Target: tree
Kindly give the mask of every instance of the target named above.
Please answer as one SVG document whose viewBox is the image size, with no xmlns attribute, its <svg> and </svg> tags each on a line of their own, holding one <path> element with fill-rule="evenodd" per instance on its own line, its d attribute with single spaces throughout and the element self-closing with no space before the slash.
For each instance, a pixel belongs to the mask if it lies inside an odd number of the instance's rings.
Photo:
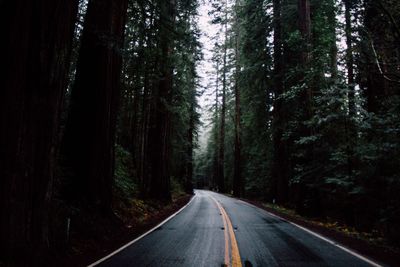
<svg viewBox="0 0 400 267">
<path fill-rule="evenodd" d="M 274 150 L 273 168 L 272 172 L 275 180 L 276 199 L 278 203 L 285 203 L 288 199 L 288 179 L 286 169 L 288 155 L 286 155 L 285 142 L 283 139 L 284 125 L 285 121 L 283 107 L 283 100 L 282 95 L 284 91 L 283 77 L 283 53 L 282 19 L 281 0 L 274 0 L 273 4 L 274 46 L 274 108 L 273 126 L 274 130 L 273 138 Z"/>
<path fill-rule="evenodd" d="M 52 193 L 51 188 L 55 167 L 56 154 L 58 149 L 60 116 L 63 97 L 66 89 L 72 40 L 78 5 L 78 1 L 51 1 L 43 0 L 34 2 L 12 1 L 0 3 L 1 23 L 0 27 L 5 38 L 1 43 L 1 47 L 4 69 L 1 73 L 2 88 L 0 94 L 0 214 L 0 258 L 12 264 L 18 261 L 40 265 L 43 260 L 43 252 L 48 249 L 50 236 L 48 223 L 49 205 Z M 25 254 L 22 260 L 20 254 Z"/>
<path fill-rule="evenodd" d="M 351 0 L 336 1 L 290 0 L 271 1 L 253 0 L 240 0 L 233 5 L 233 1 L 211 1 L 213 22 L 221 26 L 224 40 L 217 42 L 222 49 L 214 49 L 215 53 L 221 60 L 216 73 L 209 74 L 222 81 L 221 94 L 217 93 L 215 106 L 220 107 L 213 115 L 219 122 L 212 121 L 212 137 L 203 153 L 199 156 L 201 177 L 209 175 L 213 171 L 220 174 L 223 167 L 225 188 L 228 193 L 232 187 L 236 196 L 241 185 L 237 176 L 240 165 L 245 182 L 244 192 L 247 197 L 261 198 L 293 208 L 303 215 L 334 218 L 362 230 L 379 229 L 394 240 L 398 240 L 399 233 L 394 226 L 400 222 L 398 190 L 399 142 L 399 40 L 400 36 L 399 23 L 400 5 L 394 0 L 367 1 Z M 215 151 L 219 151 L 217 160 L 208 160 Z M 234 145 L 241 150 L 240 158 L 233 150 Z M 345 40 L 348 46 L 337 45 L 338 40 Z M 226 7 L 236 7 L 225 16 Z M 217 162 L 218 168 L 213 167 L 213 162 Z M 221 145 L 224 150 L 221 158 Z"/>
<path fill-rule="evenodd" d="M 223 36 L 223 40 L 219 40 L 215 43 L 214 58 L 218 61 L 217 68 L 218 78 L 216 83 L 218 91 L 218 82 L 221 82 L 221 89 L 220 94 L 217 90 L 217 98 L 221 97 L 221 101 L 219 104 L 219 115 L 215 115 L 219 118 L 218 128 L 218 142 L 216 143 L 218 148 L 215 171 L 216 182 L 217 190 L 220 192 L 226 192 L 225 162 L 226 124 L 227 101 L 228 83 L 229 81 L 227 76 L 229 71 L 228 60 L 229 38 L 228 27 L 229 8 L 227 0 L 223 1 L 212 1 L 211 4 L 213 8 L 210 13 L 212 20 L 211 22 L 220 26 L 220 32 Z"/>
<path fill-rule="evenodd" d="M 349 100 L 349 115 L 354 117 L 355 113 L 355 97 L 354 93 L 355 87 L 354 82 L 355 84 L 354 77 L 354 63 L 353 48 L 352 25 L 351 15 L 352 5 L 352 0 L 344 0 L 345 6 L 345 25 L 346 43 L 347 47 L 346 54 L 347 81 L 349 88 L 348 96 Z"/>
<path fill-rule="evenodd" d="M 160 6 L 160 16 L 159 20 L 160 26 L 160 48 L 161 58 L 159 64 L 160 78 L 157 87 L 153 93 L 153 108 L 151 112 L 150 122 L 152 126 L 149 131 L 149 157 L 151 168 L 149 178 L 148 196 L 168 200 L 171 198 L 170 191 L 170 171 L 171 141 L 171 112 L 169 106 L 172 102 L 173 76 L 172 57 L 173 49 L 172 34 L 175 22 L 175 11 L 176 5 L 175 0 L 161 1 Z"/>
<path fill-rule="evenodd" d="M 69 197 L 71 201 L 85 202 L 90 205 L 96 205 L 102 212 L 111 213 L 113 175 L 114 171 L 114 148 L 119 90 L 122 61 L 122 48 L 127 7 L 127 0 L 112 1 L 108 0 L 98 0 L 89 2 L 83 32 L 74 87 L 72 88 L 70 110 L 66 130 L 63 148 L 63 152 L 67 159 L 67 163 L 73 172 L 69 187 Z"/>
<path fill-rule="evenodd" d="M 233 189 L 233 196 L 240 197 L 244 195 L 244 188 L 242 176 L 241 141 L 241 92 L 239 83 L 240 75 L 240 23 L 239 19 L 240 5 L 240 1 L 237 0 L 235 4 L 235 83 L 234 87 L 235 103 L 235 125 L 234 129 L 235 133 L 234 152 L 234 166 Z"/>
</svg>

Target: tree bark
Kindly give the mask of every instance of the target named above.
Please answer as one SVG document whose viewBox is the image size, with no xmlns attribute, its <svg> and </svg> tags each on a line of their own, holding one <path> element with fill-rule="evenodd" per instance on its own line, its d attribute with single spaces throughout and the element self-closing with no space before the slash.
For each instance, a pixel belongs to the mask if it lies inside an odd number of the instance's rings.
<svg viewBox="0 0 400 267">
<path fill-rule="evenodd" d="M 233 195 L 237 197 L 242 197 L 244 194 L 244 185 L 242 176 L 241 143 L 241 104 L 240 97 L 241 97 L 239 84 L 240 66 L 240 58 L 239 47 L 240 35 L 239 14 L 237 13 L 235 14 L 236 22 L 236 33 L 235 56 L 236 63 L 235 70 L 235 85 L 234 89 L 235 93 L 235 131 L 234 154 L 234 166 L 233 189 Z M 236 0 L 236 5 L 239 9 L 239 2 L 240 1 Z"/>
<path fill-rule="evenodd" d="M 83 201 L 90 205 L 94 205 L 106 213 L 111 212 L 112 190 L 114 167 L 114 150 L 117 112 L 120 87 L 120 76 L 122 68 L 122 50 L 127 4 L 127 0 L 91 0 L 89 3 L 82 38 L 81 48 L 77 66 L 76 80 L 71 95 L 71 107 L 67 124 L 63 150 L 74 173 L 69 190 L 69 197 L 74 201 Z"/>
<path fill-rule="evenodd" d="M 0 29 L 4 38 L 0 46 L 2 62 L 5 68 L 0 75 L 1 86 L 0 97 L 0 259 L 15 265 L 13 261 L 22 261 L 22 265 L 40 265 L 42 252 L 49 247 L 48 212 L 56 155 L 58 148 L 60 113 L 67 82 L 75 20 L 77 15 L 78 1 L 54 1 L 50 0 L 32 1 L 16 1 L 1 1 L 0 6 Z"/>
<path fill-rule="evenodd" d="M 219 170 L 218 171 L 219 165 L 219 146 L 220 148 L 219 139 L 219 125 L 218 121 L 219 117 L 219 104 L 218 100 L 219 92 L 219 59 L 217 59 L 216 66 L 216 78 L 215 99 L 215 137 L 214 135 L 215 141 L 214 139 L 215 145 L 214 152 L 213 177 L 211 185 L 211 189 L 215 189 L 218 184 L 218 180 Z"/>
<path fill-rule="evenodd" d="M 170 187 L 170 156 L 172 155 L 171 134 L 171 113 L 169 105 L 172 105 L 173 73 L 172 59 L 173 53 L 173 42 L 172 35 L 174 34 L 173 30 L 175 26 L 175 14 L 176 4 L 175 0 L 170 0 L 166 1 L 161 1 L 160 27 L 160 39 L 161 57 L 159 62 L 161 77 L 159 81 L 158 87 L 154 93 L 154 99 L 155 103 L 152 117 L 153 125 L 150 130 L 149 157 L 151 168 L 150 181 L 148 197 L 162 199 L 167 201 L 171 200 Z"/>
<path fill-rule="evenodd" d="M 298 0 L 299 28 L 303 41 L 304 47 L 301 53 L 300 63 L 307 67 L 309 65 L 311 58 L 311 22 L 310 5 L 310 1 L 308 0 Z M 308 97 L 312 97 L 312 93 L 309 89 L 307 92 Z"/>
<path fill-rule="evenodd" d="M 283 76 L 283 54 L 282 41 L 281 0 L 274 0 L 273 5 L 274 19 L 273 17 L 274 29 L 274 90 L 275 98 L 274 102 L 273 121 L 273 141 L 274 151 L 273 168 L 272 173 L 273 173 L 275 188 L 275 195 L 277 203 L 284 203 L 287 201 L 288 191 L 288 179 L 286 171 L 287 167 L 286 143 L 282 140 L 285 120 L 284 118 L 283 103 L 281 97 L 284 91 Z"/>
<path fill-rule="evenodd" d="M 196 101 L 195 97 L 195 92 L 192 92 L 192 94 L 190 104 L 190 112 L 189 125 L 187 133 L 187 140 L 188 142 L 186 154 L 187 158 L 185 180 L 185 189 L 186 193 L 191 194 L 193 194 L 193 155 L 194 141 L 193 139 L 195 127 L 195 101 Z"/>
<path fill-rule="evenodd" d="M 330 45 L 330 62 L 331 80 L 334 84 L 337 83 L 338 79 L 338 48 L 336 42 L 336 32 L 337 26 L 336 13 L 336 9 L 335 4 L 336 0 L 330 0 L 329 3 L 329 10 L 328 17 L 329 15 L 328 21 L 330 33 L 331 42 Z"/>
<path fill-rule="evenodd" d="M 352 6 L 351 5 L 351 0 L 345 0 L 345 31 L 347 48 L 346 51 L 346 57 L 347 77 L 348 89 L 349 113 L 350 117 L 355 116 L 355 92 L 354 69 L 354 61 L 353 50 L 352 33 L 351 10 Z"/>
<path fill-rule="evenodd" d="M 303 70 L 299 77 L 299 84 L 304 85 L 305 88 L 300 97 L 301 104 L 304 108 L 301 121 L 306 122 L 312 118 L 314 112 L 313 107 L 313 88 L 315 81 L 315 76 L 313 73 L 310 77 L 309 72 L 313 71 L 311 67 L 311 53 L 312 49 L 311 34 L 311 23 L 310 0 L 298 0 L 298 26 L 302 39 L 302 46 L 303 48 L 300 54 L 299 63 Z M 315 196 L 317 195 L 317 190 L 308 188 L 306 184 L 312 184 L 316 178 L 304 175 L 299 183 L 295 187 L 296 197 L 296 210 L 301 214 L 313 214 L 318 212 L 317 209 L 318 200 Z M 308 165 L 314 161 L 314 144 L 307 144 L 304 148 L 304 156 L 299 160 L 299 164 Z M 314 126 L 304 124 L 299 127 L 300 136 L 305 137 L 313 136 L 315 132 Z M 306 199 L 309 203 L 305 203 Z"/>
<path fill-rule="evenodd" d="M 226 79 L 227 69 L 227 46 L 228 40 L 227 23 L 227 9 L 225 12 L 225 22 L 224 26 L 225 28 L 224 33 L 225 35 L 223 48 L 224 50 L 223 58 L 222 81 L 222 95 L 221 106 L 220 127 L 219 144 L 218 167 L 218 192 L 225 192 L 226 188 L 225 187 L 224 162 L 225 156 L 225 128 L 226 106 L 226 87 L 227 83 Z M 225 9 L 229 8 L 228 7 L 226 2 Z"/>
<path fill-rule="evenodd" d="M 300 61 L 300 65 L 303 66 L 304 70 L 310 70 L 312 40 L 311 39 L 311 19 L 310 4 L 310 0 L 298 0 L 298 11 L 299 19 L 298 24 L 301 35 L 303 42 L 303 49 L 301 52 Z M 303 99 L 306 112 L 306 119 L 310 119 L 313 114 L 313 90 L 312 81 L 308 81 L 304 79 L 307 76 L 305 71 L 302 78 L 303 82 L 307 84 L 306 89 L 304 93 L 304 99 Z"/>
</svg>

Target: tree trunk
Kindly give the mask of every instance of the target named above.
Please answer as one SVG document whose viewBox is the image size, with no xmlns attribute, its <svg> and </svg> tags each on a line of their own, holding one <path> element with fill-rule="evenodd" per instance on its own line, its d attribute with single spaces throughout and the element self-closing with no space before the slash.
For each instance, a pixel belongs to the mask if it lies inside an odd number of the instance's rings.
<svg viewBox="0 0 400 267">
<path fill-rule="evenodd" d="M 304 93 L 303 101 L 306 113 L 305 119 L 307 120 L 311 118 L 313 114 L 313 87 L 312 85 L 313 81 L 307 80 L 306 70 L 307 71 L 311 70 L 310 62 L 311 62 L 312 41 L 311 40 L 311 23 L 310 4 L 310 0 L 298 0 L 298 11 L 299 19 L 298 24 L 301 35 L 303 42 L 303 48 L 301 52 L 299 64 L 304 67 L 303 77 L 299 77 L 306 85 L 306 89 Z M 312 134 L 312 128 L 311 131 Z"/>
<path fill-rule="evenodd" d="M 122 64 L 122 55 L 121 50 L 123 42 L 125 19 L 127 8 L 127 0 L 93 0 L 89 2 L 82 38 L 81 48 L 77 66 L 76 80 L 71 95 L 71 107 L 66 130 L 63 150 L 74 173 L 72 178 L 69 196 L 73 201 L 87 201 L 87 204 L 96 206 L 104 212 L 111 212 L 112 189 L 114 166 L 114 149 L 117 111 L 119 95 L 120 79 Z"/>
<path fill-rule="evenodd" d="M 304 48 L 301 52 L 300 63 L 307 68 L 309 65 L 311 58 L 311 23 L 310 8 L 310 4 L 309 0 L 298 0 L 299 27 L 300 32 L 303 39 Z M 308 86 L 307 91 L 307 101 L 311 102 L 312 96 L 312 91 L 310 86 Z"/>
<path fill-rule="evenodd" d="M 173 75 L 172 57 L 173 55 L 173 41 L 172 37 L 175 24 L 175 11 L 176 5 L 175 0 L 169 0 L 167 1 L 161 1 L 160 28 L 160 38 L 161 58 L 159 64 L 161 76 L 158 87 L 154 93 L 154 98 L 155 104 L 152 117 L 153 125 L 150 130 L 149 157 L 151 168 L 149 191 L 149 197 L 171 201 L 170 188 L 170 156 L 172 155 L 171 136 L 171 112 L 169 107 L 172 103 Z"/>
<path fill-rule="evenodd" d="M 224 46 L 223 62 L 222 77 L 222 95 L 221 106 L 220 129 L 219 149 L 218 164 L 218 192 L 225 192 L 225 180 L 224 169 L 225 149 L 224 151 L 225 145 L 225 127 L 226 105 L 226 87 L 227 83 L 226 79 L 227 65 L 227 46 L 228 40 L 227 23 L 227 9 L 225 12 L 225 28 L 224 35 L 225 33 Z M 226 3 L 225 9 L 228 8 Z"/>
<path fill-rule="evenodd" d="M 303 48 L 300 55 L 299 65 L 302 66 L 302 72 L 299 78 L 299 84 L 304 84 L 305 88 L 300 97 L 301 104 L 304 108 L 301 120 L 305 122 L 309 121 L 313 115 L 313 85 L 315 77 L 314 73 L 311 76 L 307 73 L 313 71 L 311 66 L 311 30 L 310 0 L 298 0 L 298 25 L 302 39 L 302 46 Z M 317 193 L 316 189 L 310 189 L 306 184 L 313 184 L 315 177 L 304 175 L 301 180 L 296 186 L 296 210 L 301 214 L 313 214 L 318 212 L 316 206 L 317 208 L 318 201 L 316 197 Z M 314 159 L 314 144 L 307 144 L 304 148 L 304 156 L 299 161 L 298 163 L 306 166 L 313 163 Z M 299 127 L 300 136 L 307 137 L 314 135 L 315 131 L 313 125 L 306 125 L 304 124 Z"/>
<path fill-rule="evenodd" d="M 285 121 L 284 116 L 283 105 L 281 97 L 284 91 L 283 78 L 283 54 L 282 41 L 281 0 L 274 0 L 273 4 L 274 20 L 273 19 L 274 27 L 274 85 L 275 89 L 274 112 L 273 124 L 274 128 L 273 135 L 274 156 L 272 173 L 275 180 L 275 196 L 278 203 L 284 203 L 287 201 L 288 191 L 288 179 L 286 171 L 287 167 L 287 160 L 288 156 L 286 154 L 286 142 L 282 139 Z"/>
<path fill-rule="evenodd" d="M 78 5 L 78 1 L 54 1 L 50 0 L 32 1 L 1 1 L 0 6 L 1 19 L 0 28 L 4 38 L 0 46 L 2 63 L 6 68 L 0 74 L 1 87 L 0 96 L 0 259 L 15 265 L 15 261 L 25 261 L 20 265 L 29 264 L 40 266 L 43 259 L 40 254 L 49 246 L 48 212 L 56 155 L 58 148 L 60 113 L 67 82 L 71 48 Z"/>
<path fill-rule="evenodd" d="M 191 194 L 193 194 L 193 152 L 194 142 L 193 138 L 195 125 L 195 101 L 196 101 L 195 97 L 195 92 L 192 92 L 192 96 L 190 102 L 190 106 L 191 104 L 190 110 L 189 127 L 187 133 L 187 137 L 188 141 L 187 150 L 186 154 L 187 154 L 186 172 L 185 189 L 186 193 Z"/>
<path fill-rule="evenodd" d="M 140 137 L 137 145 L 139 146 L 137 160 L 139 164 L 138 169 L 138 176 L 140 187 L 140 191 L 143 197 L 147 197 L 148 191 L 150 177 L 150 172 L 149 151 L 150 127 L 152 112 L 152 91 L 154 86 L 152 80 L 157 63 L 155 59 L 151 64 L 151 60 L 144 60 L 143 72 L 143 89 L 141 107 Z M 142 25 L 144 33 L 144 37 L 146 50 L 144 52 L 144 58 L 150 57 L 149 52 L 156 48 L 153 39 L 150 37 L 155 27 L 155 8 L 150 9 L 147 19 L 146 16 L 146 9 L 143 4 L 141 10 L 143 18 Z M 148 23 L 148 28 L 145 27 Z"/>
<path fill-rule="evenodd" d="M 244 193 L 244 185 L 242 177 L 241 147 L 241 108 L 240 95 L 239 80 L 240 64 L 239 60 L 240 56 L 239 52 L 240 30 L 239 20 L 238 18 L 239 14 L 237 13 L 235 14 L 236 22 L 236 33 L 235 56 L 236 63 L 235 78 L 235 85 L 234 89 L 235 93 L 235 131 L 234 154 L 234 166 L 233 189 L 233 195 L 237 197 L 242 197 Z M 236 1 L 237 8 L 239 8 L 239 0 Z"/>
<path fill-rule="evenodd" d="M 212 189 L 215 189 L 218 184 L 219 166 L 219 146 L 220 148 L 219 139 L 219 125 L 218 121 L 219 117 L 219 105 L 218 101 L 219 87 L 219 61 L 217 58 L 216 67 L 216 78 L 215 99 L 215 137 L 214 143 L 215 141 L 214 155 L 213 174 L 213 178 L 211 186 Z"/>
<path fill-rule="evenodd" d="M 352 35 L 351 9 L 352 8 L 351 4 L 351 0 L 345 0 L 345 31 L 347 48 L 346 51 L 346 60 L 347 76 L 348 90 L 349 112 L 350 117 L 355 116 L 355 92 L 354 69 L 354 63 Z"/>
<path fill-rule="evenodd" d="M 336 0 L 330 0 L 329 3 L 329 10 L 328 17 L 329 15 L 328 21 L 330 33 L 331 42 L 330 43 L 330 62 L 331 80 L 334 84 L 338 82 L 338 48 L 336 42 L 336 32 L 337 26 L 336 13 L 336 9 L 335 4 Z"/>
</svg>

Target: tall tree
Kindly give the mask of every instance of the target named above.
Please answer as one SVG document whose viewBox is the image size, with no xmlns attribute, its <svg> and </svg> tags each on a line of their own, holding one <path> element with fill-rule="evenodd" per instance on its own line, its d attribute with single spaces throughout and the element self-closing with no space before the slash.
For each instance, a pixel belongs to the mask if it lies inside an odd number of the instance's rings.
<svg viewBox="0 0 400 267">
<path fill-rule="evenodd" d="M 301 52 L 300 63 L 306 66 L 310 63 L 311 57 L 311 19 L 310 0 L 298 0 L 298 25 L 301 36 L 303 40 L 304 47 Z M 310 100 L 312 93 L 309 88 L 307 91 L 307 95 Z"/>
<path fill-rule="evenodd" d="M 235 75 L 230 76 L 231 83 L 239 89 L 240 111 L 240 119 L 236 121 L 240 123 L 240 150 L 241 154 L 240 158 L 242 181 L 241 185 L 242 189 L 247 197 L 258 195 L 266 196 L 270 190 L 269 172 L 270 162 L 270 158 L 267 151 L 270 149 L 271 101 L 271 89 L 269 81 L 272 60 L 268 46 L 269 40 L 265 36 L 270 36 L 272 28 L 268 27 L 271 23 L 269 16 L 265 12 L 264 0 L 242 0 L 235 15 L 239 16 L 237 21 L 233 20 L 234 23 L 232 41 L 239 40 L 239 43 L 234 42 L 232 46 L 235 54 L 229 57 L 235 59 L 233 66 Z M 235 144 L 235 135 L 228 132 L 228 142 Z M 239 38 L 234 37 L 239 26 Z M 228 168 L 234 168 L 234 165 L 228 163 Z M 228 126 L 228 129 L 234 129 L 234 126 Z M 235 124 L 235 120 L 230 121 Z"/>
<path fill-rule="evenodd" d="M 219 103 L 218 98 L 219 100 L 219 76 L 220 72 L 219 65 L 219 58 L 216 58 L 216 64 L 215 68 L 216 70 L 215 91 L 215 101 L 214 108 L 215 106 L 214 115 L 215 115 L 214 122 L 214 153 L 213 158 L 214 156 L 213 167 L 213 179 L 211 185 L 212 189 L 216 187 L 218 183 L 219 167 L 220 167 L 219 160 L 219 150 L 220 145 L 219 140 L 220 140 L 219 135 Z"/>
<path fill-rule="evenodd" d="M 27 264 L 41 265 L 42 253 L 49 245 L 49 237 L 48 214 L 56 155 L 58 148 L 60 112 L 64 94 L 66 90 L 72 39 L 77 11 L 78 1 L 60 1 L 42 0 L 33 2 L 19 1 L 1 1 L 0 6 L 1 21 L 0 26 L 4 39 L 1 43 L 0 48 L 4 68 L 0 75 L 2 84 L 0 92 L 0 254 L 0 261 L 23 261 Z"/>
<path fill-rule="evenodd" d="M 222 64 L 222 88 L 221 107 L 219 137 L 218 169 L 217 167 L 218 172 L 217 179 L 218 190 L 221 192 L 225 192 L 225 142 L 226 108 L 227 81 L 227 74 L 228 68 L 227 70 L 228 36 L 228 1 L 226 0 L 224 4 L 223 10 L 224 14 L 223 23 L 224 33 L 224 37 L 222 49 L 223 49 Z"/>
<path fill-rule="evenodd" d="M 240 22 L 239 20 L 241 4 L 240 1 L 236 0 L 235 7 L 235 71 L 235 82 L 234 86 L 235 104 L 235 125 L 234 129 L 235 133 L 234 152 L 234 166 L 233 189 L 233 195 L 237 197 L 243 196 L 244 192 L 244 188 L 242 174 L 241 141 L 241 97 L 239 81 L 240 77 Z"/>
<path fill-rule="evenodd" d="M 200 33 L 196 21 L 198 4 L 196 0 L 185 1 L 187 0 L 178 3 L 176 29 L 178 36 L 176 40 L 176 50 L 174 64 L 175 73 L 174 80 L 174 97 L 173 130 L 172 139 L 175 141 L 173 158 L 175 169 L 172 174 L 183 186 L 187 193 L 193 194 L 193 154 L 196 143 L 197 127 L 199 120 L 196 89 L 198 84 L 198 77 L 196 64 L 202 57 L 200 46 L 198 39 Z M 176 159 L 183 158 L 178 163 Z"/>
<path fill-rule="evenodd" d="M 171 113 L 170 106 L 172 102 L 173 76 L 172 55 L 173 57 L 173 36 L 174 32 L 176 4 L 175 0 L 170 0 L 166 1 L 160 1 L 160 14 L 159 23 L 161 28 L 159 33 L 160 37 L 160 47 L 161 57 L 159 63 L 160 78 L 157 87 L 153 93 L 153 108 L 151 116 L 151 126 L 149 134 L 149 158 L 151 166 L 151 173 L 149 179 L 149 190 L 148 194 L 150 197 L 159 198 L 167 200 L 171 199 L 170 190 L 170 169 L 171 143 Z"/>
<path fill-rule="evenodd" d="M 70 168 L 74 171 L 69 190 L 69 197 L 74 201 L 85 201 L 89 204 L 98 206 L 104 212 L 111 212 L 113 174 L 114 170 L 114 149 L 117 111 L 122 61 L 122 48 L 127 7 L 127 0 L 90 0 L 84 26 L 76 74 L 76 79 L 71 95 L 71 104 L 69 116 L 66 128 L 63 150 Z"/>
<path fill-rule="evenodd" d="M 274 104 L 274 119 L 273 123 L 274 129 L 273 139 L 274 147 L 273 174 L 275 181 L 274 183 L 276 188 L 276 199 L 278 203 L 284 203 L 287 201 L 288 191 L 288 179 L 286 171 L 287 167 L 286 164 L 288 156 L 285 153 L 285 141 L 283 140 L 284 122 L 283 102 L 282 95 L 284 93 L 283 74 L 283 58 L 282 13 L 282 9 L 281 0 L 273 0 L 273 9 L 274 41 L 274 97 L 275 95 Z"/>
<path fill-rule="evenodd" d="M 345 27 L 346 43 L 347 47 L 346 52 L 346 58 L 347 78 L 347 82 L 349 87 L 348 91 L 349 111 L 349 115 L 351 116 L 355 115 L 355 96 L 354 63 L 353 45 L 352 28 L 352 20 L 351 16 L 352 6 L 352 0 L 344 0 L 345 6 Z"/>
</svg>

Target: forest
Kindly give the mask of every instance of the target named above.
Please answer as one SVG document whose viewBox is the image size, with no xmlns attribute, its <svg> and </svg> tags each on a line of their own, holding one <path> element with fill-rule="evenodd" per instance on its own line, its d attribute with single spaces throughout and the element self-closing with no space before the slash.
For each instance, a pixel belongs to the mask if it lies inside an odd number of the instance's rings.
<svg viewBox="0 0 400 267">
<path fill-rule="evenodd" d="M 70 248 L 70 233 L 84 233 L 87 229 L 78 228 L 86 219 L 105 224 L 123 224 L 120 214 L 121 206 L 129 208 L 140 199 L 144 203 L 155 201 L 164 207 L 184 195 L 193 195 L 193 188 L 203 188 L 245 199 L 258 200 L 287 208 L 306 218 L 330 218 L 362 232 L 372 232 L 398 248 L 400 244 L 400 64 L 400 2 L 396 0 L 50 0 L 29 1 L 0 1 L 0 29 L 3 35 L 0 47 L 3 68 L 0 75 L 0 266 L 45 266 L 53 256 Z M 209 24 L 218 31 L 209 39 L 213 46 L 208 53 L 201 39 L 206 30 L 199 27 L 199 7 L 209 5 Z M 205 60 L 212 67 L 204 74 L 198 68 Z"/>
<path fill-rule="evenodd" d="M 398 194 L 400 187 L 400 100 L 399 96 L 400 82 L 399 62 L 400 48 L 400 3 L 396 1 L 323 0 L 223 1 L 214 0 L 210 14 L 213 22 L 219 30 L 215 39 L 212 58 L 213 68 L 209 94 L 214 94 L 214 100 L 208 107 L 211 117 L 211 130 L 206 148 L 196 155 L 195 180 L 198 186 L 204 186 L 239 197 L 259 198 L 288 207 L 305 216 L 333 218 L 363 231 L 377 231 L 398 244 L 400 219 L 400 199 Z"/>
</svg>

